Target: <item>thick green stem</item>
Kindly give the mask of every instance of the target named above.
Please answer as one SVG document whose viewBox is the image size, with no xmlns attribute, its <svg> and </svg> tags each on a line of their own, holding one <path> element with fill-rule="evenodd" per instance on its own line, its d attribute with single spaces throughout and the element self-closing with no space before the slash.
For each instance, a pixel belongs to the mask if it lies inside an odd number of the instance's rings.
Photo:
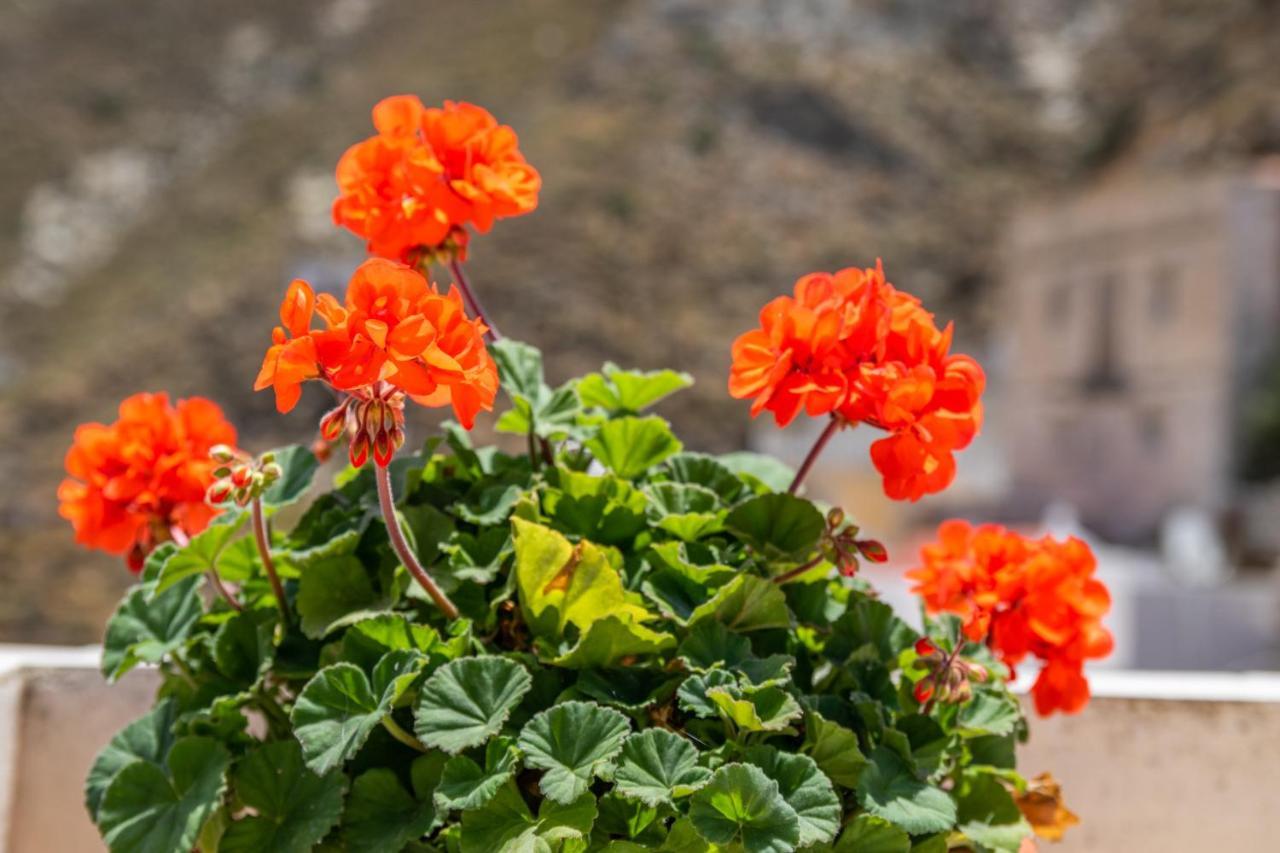
<svg viewBox="0 0 1280 853">
<path fill-rule="evenodd" d="M 381 510 L 392 546 L 405 567 L 450 621 L 459 617 L 458 609 L 438 586 L 422 566 L 413 552 L 404 536 L 395 509 L 388 468 L 375 464 L 375 477 Z"/>
<path fill-rule="evenodd" d="M 426 748 L 418 739 L 408 732 L 395 722 L 390 714 L 382 718 L 381 723 L 388 733 L 392 735 L 395 739 L 419 752 L 428 752 Z"/>
</svg>

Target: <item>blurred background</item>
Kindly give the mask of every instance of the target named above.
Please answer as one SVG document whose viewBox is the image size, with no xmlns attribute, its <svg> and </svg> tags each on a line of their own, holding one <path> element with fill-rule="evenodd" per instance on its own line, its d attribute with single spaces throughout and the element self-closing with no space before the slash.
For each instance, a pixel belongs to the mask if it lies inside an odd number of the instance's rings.
<svg viewBox="0 0 1280 853">
<path fill-rule="evenodd" d="M 1280 315 L 1280 7 L 1275 0 L 625 0 L 585 3 L 566 0 L 322 0 L 94 3 L 87 0 L 0 0 L 0 581 L 0 642 L 93 643 L 130 576 L 119 559 L 76 550 L 53 496 L 75 425 L 113 418 L 117 401 L 138 389 L 210 396 L 226 408 L 248 449 L 310 438 L 326 400 L 317 392 L 286 418 L 251 388 L 286 282 L 296 275 L 338 289 L 364 254 L 359 239 L 331 225 L 332 169 L 344 148 L 371 133 L 369 107 L 389 93 L 478 101 L 515 128 L 545 183 L 539 210 L 473 242 L 472 279 L 504 333 L 542 346 L 554 381 L 615 361 L 627 367 L 687 369 L 698 383 L 664 407 L 691 448 L 716 452 L 751 447 L 798 462 L 814 436 L 801 423 L 779 433 L 725 393 L 730 341 L 753 324 L 759 307 L 806 272 L 885 261 L 889 279 L 957 322 L 958 347 L 989 367 L 988 419 L 952 490 L 914 505 L 887 503 L 866 455 L 872 435 L 842 434 L 811 482 L 889 544 L 894 563 L 868 573 L 892 598 L 904 595 L 899 576 L 937 520 L 951 514 L 1088 537 L 1117 600 L 1110 624 L 1120 640 L 1110 664 L 1128 669 L 1280 669 L 1280 364 L 1275 351 Z M 410 434 L 424 438 L 434 421 L 419 410 Z"/>
</svg>

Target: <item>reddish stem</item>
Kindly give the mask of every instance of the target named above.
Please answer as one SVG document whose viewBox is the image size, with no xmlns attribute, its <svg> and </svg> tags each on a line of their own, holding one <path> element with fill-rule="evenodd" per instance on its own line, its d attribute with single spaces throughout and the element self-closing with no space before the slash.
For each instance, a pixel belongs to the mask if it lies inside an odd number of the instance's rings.
<svg viewBox="0 0 1280 853">
<path fill-rule="evenodd" d="M 393 548 L 405 567 L 423 588 L 448 619 L 453 620 L 459 617 L 458 609 L 438 586 L 421 565 L 405 538 L 395 511 L 388 468 L 375 464 L 375 477 L 381 511 Z"/>
<path fill-rule="evenodd" d="M 252 502 L 252 524 L 260 558 L 267 574 L 280 611 L 283 625 L 288 626 L 289 616 L 286 597 L 282 584 L 274 566 L 270 551 L 270 541 L 264 513 L 260 497 L 255 497 Z"/>
<path fill-rule="evenodd" d="M 833 415 L 828 424 L 816 440 L 796 474 L 788 490 L 788 494 L 795 494 L 807 476 L 820 453 L 840 426 L 841 422 L 838 416 Z"/>
<path fill-rule="evenodd" d="M 773 578 L 773 583 L 781 585 L 788 582 L 793 579 L 802 575 L 815 567 L 822 562 L 824 558 L 821 553 L 803 564 L 795 568 Z"/>
<path fill-rule="evenodd" d="M 491 341 L 498 341 L 502 336 L 486 314 L 472 289 L 460 262 L 455 258 L 450 258 L 450 266 L 455 282 L 458 286 L 468 306 L 474 315 L 483 321 L 488 328 L 487 335 Z"/>
</svg>

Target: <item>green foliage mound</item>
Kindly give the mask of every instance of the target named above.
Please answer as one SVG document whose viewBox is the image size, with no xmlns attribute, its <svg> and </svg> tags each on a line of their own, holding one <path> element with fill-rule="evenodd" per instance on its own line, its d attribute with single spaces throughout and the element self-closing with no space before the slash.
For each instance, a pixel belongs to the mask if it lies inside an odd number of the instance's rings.
<svg viewBox="0 0 1280 853">
<path fill-rule="evenodd" d="M 819 554 L 827 508 L 785 493 L 791 473 L 774 460 L 747 454 L 713 456 L 686 451 L 665 420 L 643 411 L 691 381 L 681 373 L 604 370 L 557 388 L 547 386 L 536 349 L 504 341 L 494 347 L 510 405 L 498 428 L 527 437 L 528 454 L 474 447 L 456 426 L 391 464 L 398 511 L 420 561 L 462 613 L 446 620 L 397 559 L 380 513 L 372 469 L 347 470 L 286 529 L 275 523 L 269 551 L 287 592 L 286 608 L 278 607 L 242 511 L 232 508 L 183 548 L 168 544 L 155 551 L 108 627 L 102 671 L 114 680 L 141 663 L 157 665 L 164 678 L 154 710 L 118 734 L 95 762 L 86 789 L 86 806 L 116 853 L 374 851 L 750 851 L 1015 851 L 1029 829 L 1012 800 L 1014 743 L 1024 729 L 1018 704 L 999 678 L 974 686 L 969 701 L 922 706 L 913 696 L 916 633 L 860 580 L 844 578 L 827 561 L 795 573 Z M 263 497 L 270 515 L 308 493 L 318 464 L 297 446 L 275 451 L 285 476 Z M 242 611 L 202 588 L 210 569 L 236 588 Z M 940 646 L 956 626 L 928 623 Z M 976 646 L 965 653 L 1001 672 Z"/>
</svg>

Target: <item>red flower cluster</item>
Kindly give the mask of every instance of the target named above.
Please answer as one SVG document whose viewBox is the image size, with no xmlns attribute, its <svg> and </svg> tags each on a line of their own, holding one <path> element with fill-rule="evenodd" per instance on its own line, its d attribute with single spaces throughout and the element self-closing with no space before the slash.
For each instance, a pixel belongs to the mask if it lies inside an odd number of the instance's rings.
<svg viewBox="0 0 1280 853">
<path fill-rule="evenodd" d="M 287 412 L 297 404 L 304 380 L 319 379 L 357 399 L 350 411 L 362 414 L 352 426 L 352 463 L 360 466 L 371 447 L 380 464 L 386 465 L 403 435 L 397 413 L 405 395 L 428 407 L 451 405 L 458 420 L 469 430 L 478 412 L 491 410 L 498 387 L 497 369 L 483 342 L 486 327 L 481 320 L 468 318 L 456 287 L 443 296 L 416 271 L 397 262 L 375 258 L 364 262 L 352 275 L 343 305 L 328 293 L 317 297 L 307 283 L 296 279 L 290 286 L 280 309 L 281 326 L 275 329 L 254 389 L 274 388 L 278 411 Z M 309 328 L 316 312 L 325 320 L 326 330 Z"/>
<path fill-rule="evenodd" d="M 1095 576 L 1096 560 L 1089 546 L 1075 537 L 1062 542 L 1046 537 L 1034 541 L 994 524 L 974 528 L 965 521 L 952 520 L 940 526 L 938 542 L 922 548 L 922 565 L 906 574 L 917 584 L 912 591 L 921 596 L 930 613 L 951 612 L 963 618 L 965 636 L 972 642 L 986 642 L 1011 668 L 1031 654 L 1044 663 L 1032 691 L 1038 713 L 1046 715 L 1058 710 L 1074 714 L 1088 702 L 1089 690 L 1083 671 L 1084 661 L 1104 657 L 1112 651 L 1113 640 L 1100 621 L 1111 605 L 1107 588 Z"/>
<path fill-rule="evenodd" d="M 787 426 L 801 410 L 810 416 L 832 415 L 849 424 L 865 423 L 891 433 L 871 446 L 872 461 L 883 476 L 885 492 L 892 499 L 913 501 L 946 488 L 955 477 L 954 451 L 966 448 L 980 428 L 983 414 L 980 399 L 985 383 L 984 371 L 971 357 L 950 353 L 952 327 L 941 330 L 917 298 L 899 291 L 886 281 L 879 263 L 875 269 L 845 269 L 833 274 L 815 272 L 796 281 L 794 296 L 777 297 L 760 312 L 760 326 L 735 340 L 729 390 L 736 399 L 753 398 L 751 415 L 770 410 L 779 426 Z"/>
<path fill-rule="evenodd" d="M 77 543 L 126 556 L 130 569 L 140 571 L 147 554 L 160 541 L 186 538 L 203 530 L 217 511 L 205 504 L 205 494 L 219 465 L 210 458 L 210 449 L 217 445 L 234 446 L 238 435 L 217 404 L 197 396 L 171 405 L 167 395 L 142 393 L 129 397 L 119 405 L 119 419 L 113 424 L 88 423 L 78 427 L 64 463 L 69 477 L 58 486 L 59 514 L 73 524 Z"/>
<path fill-rule="evenodd" d="M 334 221 L 366 239 L 370 253 L 415 264 L 423 258 L 445 253 L 464 259 L 468 223 L 484 234 L 496 219 L 526 214 L 536 208 L 541 177 L 519 151 L 516 133 L 478 105 L 446 101 L 442 108 L 426 108 L 416 96 L 394 96 L 383 100 L 373 108 L 373 123 L 379 133 L 347 149 L 335 170 L 340 193 L 333 206 Z"/>
</svg>

